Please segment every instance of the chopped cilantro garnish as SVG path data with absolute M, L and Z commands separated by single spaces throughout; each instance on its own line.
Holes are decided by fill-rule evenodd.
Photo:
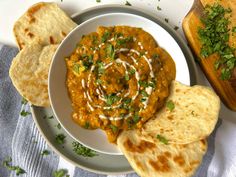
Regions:
M 65 142 L 66 135 L 65 137 L 65 135 L 61 133 L 61 134 L 56 135 L 56 138 L 55 139 L 58 144 L 64 144 Z
M 111 34 L 109 31 L 106 31 L 102 36 L 101 41 L 102 43 L 106 42 L 109 38 Z
M 131 69 L 130 71 L 129 69 L 129 74 L 131 75 L 135 74 L 136 70 L 135 72 L 135 69 Z
M 202 19 L 201 20 L 205 27 L 203 28 L 199 28 L 198 32 L 201 44 L 202 44 L 201 51 L 201 56 L 203 57 L 207 57 L 214 53 L 218 54 L 219 58 L 216 62 L 214 66 L 215 69 L 221 69 L 221 74 L 220 78 L 223 80 L 227 80 L 231 78 L 233 68 L 235 68 L 236 64 L 236 58 L 234 54 L 235 50 L 235 49 L 230 47 L 228 43 L 229 41 L 229 35 L 230 28 L 229 30 L 230 18 L 229 18 L 231 11 L 231 9 L 227 9 L 217 3 L 216 3 L 211 6 L 206 6 L 204 11 L 204 15 Z M 234 30 L 234 28 L 232 28 L 232 33 Z
M 124 45 L 125 47 L 128 42 L 132 42 L 133 41 L 133 37 L 132 36 L 128 36 L 130 37 L 119 39 L 117 39 L 116 44 L 118 46 L 123 46 Z
M 168 100 L 170 101 L 167 101 L 166 106 L 170 111 L 173 111 L 175 107 L 175 105 L 172 100 Z
M 147 97 L 149 96 L 147 92 L 145 90 L 141 90 L 141 92 L 142 96 Z
M 232 32 L 235 33 L 236 33 L 236 26 L 232 28 Z
M 104 73 L 105 69 L 104 67 L 104 63 L 100 61 L 97 61 L 98 74 L 100 75 Z
M 86 121 L 84 127 L 84 128 L 88 129 L 90 126 L 89 122 Z
M 109 56 L 113 61 L 115 57 L 115 53 L 114 46 L 113 45 L 109 43 L 107 46 L 106 50 L 107 54 L 107 56 Z
M 160 6 L 157 6 L 157 10 L 161 11 L 162 9 L 161 10 Z
M 78 74 L 79 74 L 80 65 L 77 63 L 76 62 L 73 66 L 73 71 Z
M 130 79 L 128 74 L 125 74 L 125 80 L 128 81 Z
M 68 174 L 68 170 L 64 169 L 60 169 L 53 172 L 53 177 L 65 177 L 66 174 L 66 177 L 68 177 L 67 172 Z
M 97 79 L 96 82 L 98 84 L 102 84 L 102 80 L 101 79 Z
M 107 95 L 105 96 L 106 102 L 106 104 L 110 106 L 116 102 L 120 100 L 120 96 L 119 98 L 118 96 L 114 94 L 109 94 L 111 95 Z
M 131 3 L 130 4 L 127 0 L 125 4 L 125 5 L 130 6 L 132 6 Z
M 22 97 L 21 104 L 26 105 L 28 102 L 24 97 Z
M 110 127 L 113 133 L 117 133 L 118 129 L 118 127 L 112 124 L 111 123 Z
M 144 102 L 148 99 L 143 97 L 139 100 L 142 102 Z
M 125 104 L 130 104 L 132 100 L 131 98 L 124 98 L 123 101 Z
M 41 153 L 42 156 L 46 156 L 50 154 L 50 151 L 46 150 L 43 150 Z
M 157 54 L 153 54 L 152 57 L 154 59 L 158 59 L 159 57 L 159 55 Z
M 79 143 L 74 141 L 73 143 L 72 141 L 73 151 L 78 155 L 80 155 L 86 157 L 93 157 L 98 155 L 97 152 L 88 148 L 83 146 L 83 145 Z
M 93 64 L 93 55 L 88 55 L 90 56 L 83 57 L 85 58 L 82 62 L 84 67 L 86 68 L 84 69 L 89 69 Z
M 2 164 L 2 165 L 8 169 L 8 170 L 15 171 L 17 176 L 20 176 L 18 175 L 26 173 L 25 170 L 18 166 L 13 166 L 9 164 L 12 162 L 12 158 L 10 157 L 6 159 L 5 159 Z
M 138 114 L 139 113 L 135 113 L 133 118 L 133 122 L 136 124 L 138 121 L 139 123 L 140 118 Z
M 164 137 L 158 134 L 156 138 L 161 142 L 166 145 L 168 145 L 168 140 Z
M 31 114 L 30 112 L 24 110 L 23 109 L 20 113 L 21 116 L 25 117 Z

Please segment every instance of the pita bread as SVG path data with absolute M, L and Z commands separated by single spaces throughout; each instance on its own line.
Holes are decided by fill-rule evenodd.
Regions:
M 166 145 L 153 138 L 152 142 L 144 140 L 139 130 L 131 130 L 129 131 L 125 131 L 120 134 L 117 141 L 118 146 L 121 150 L 127 159 L 134 170 L 142 177 L 185 177 L 192 176 L 195 172 L 201 162 L 203 157 L 207 150 L 207 144 L 206 140 L 202 140 L 192 143 L 185 145 L 170 144 Z
M 42 45 L 57 44 L 61 42 L 64 38 L 71 30 L 78 25 L 72 21 L 58 6 L 56 3 L 46 3 L 42 2 L 34 5 L 28 9 L 26 13 L 25 13 L 18 19 L 14 25 L 13 31 L 18 45 L 20 49 L 24 48 L 27 45 L 31 44 L 33 41 L 38 40 L 40 41 Z
M 209 88 L 202 86 L 197 85 L 192 87 L 184 85 L 176 81 L 172 81 L 170 94 L 167 101 L 170 100 L 175 104 L 175 108 L 171 111 L 165 106 L 159 111 L 155 117 L 151 119 L 143 126 L 142 131 L 143 136 L 147 139 L 154 138 L 159 134 L 166 138 L 169 143 L 180 144 L 186 144 L 200 140 L 205 138 L 211 134 L 214 129 L 217 122 L 220 108 L 220 100 L 218 96 Z
M 51 61 L 55 51 L 56 51 L 58 45 L 49 45 L 44 47 L 39 44 L 34 44 L 26 46 L 19 52 L 17 56 L 14 58 L 10 67 L 9 74 L 13 84 L 21 95 L 30 102 L 34 105 L 46 107 L 50 105 L 49 101 L 48 92 L 48 74 Z

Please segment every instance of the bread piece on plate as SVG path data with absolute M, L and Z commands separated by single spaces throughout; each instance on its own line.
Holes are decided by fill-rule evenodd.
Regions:
M 69 32 L 78 25 L 72 21 L 66 14 L 65 12 L 60 9 L 56 3 L 51 3 L 41 2 L 32 6 L 15 22 L 13 30 L 15 38 L 20 49 L 21 49 L 28 45 L 33 41 L 38 40 L 40 41 L 42 45 L 59 44 Z
M 134 170 L 142 177 L 188 177 L 194 175 L 195 171 L 199 166 L 201 162 L 203 157 L 207 150 L 207 144 L 206 140 L 200 140 L 186 145 L 168 144 L 166 145 L 154 138 L 152 142 L 143 139 L 142 134 L 137 130 L 132 130 L 128 131 L 123 131 L 119 136 L 117 142 L 119 147 L 127 159 Z
M 173 81 L 170 90 L 171 88 L 170 94 L 167 100 L 167 104 L 151 119 L 142 127 L 142 133 L 145 138 L 148 139 L 151 137 L 155 137 L 159 134 L 167 139 L 169 143 L 180 144 L 186 144 L 190 143 L 204 139 L 209 136 L 214 129 L 217 122 L 220 109 L 220 100 L 218 96 L 211 89 L 207 87 L 198 85 L 190 87 L 180 83 L 181 82 Z M 173 105 L 171 109 L 168 105 L 168 103 Z
M 15 58 L 14 58 L 10 67 L 9 74 L 13 84 L 21 95 L 30 102 L 34 105 L 46 107 L 50 105 L 49 101 L 48 92 L 48 74 L 51 61 L 54 54 L 58 46 L 59 45 L 49 45 L 44 47 L 39 44 L 32 44 L 27 46 L 19 52 Z

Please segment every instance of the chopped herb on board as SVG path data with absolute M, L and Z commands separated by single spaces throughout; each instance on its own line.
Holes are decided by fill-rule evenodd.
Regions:
M 215 53 L 218 54 L 219 58 L 215 63 L 214 67 L 216 70 L 220 69 L 221 73 L 220 78 L 223 80 L 227 80 L 231 78 L 232 72 L 236 65 L 236 56 L 234 55 L 235 49 L 229 46 L 229 41 L 230 31 L 232 31 L 233 33 L 234 28 L 232 28 L 232 30 L 229 29 L 231 9 L 229 8 L 225 8 L 219 4 L 217 3 L 216 3 L 211 6 L 207 5 L 205 8 L 204 12 L 204 16 L 201 20 L 204 26 L 204 28 L 199 28 L 198 33 L 200 41 L 202 45 L 201 50 L 201 56 L 205 58 Z
M 167 101 L 166 106 L 170 111 L 173 111 L 175 107 L 175 106 L 172 100 L 168 100 L 170 101 Z
M 68 174 L 68 170 L 66 169 L 60 169 L 53 172 L 53 177 L 64 177 L 68 177 L 67 172 Z M 67 176 L 65 176 L 65 175 L 66 175 Z
M 127 0 L 125 4 L 125 5 L 130 6 L 132 6 L 131 3 L 130 4 Z
M 5 159 L 2 164 L 2 165 L 8 169 L 8 170 L 15 171 L 17 176 L 21 175 L 22 174 L 26 173 L 25 170 L 18 166 L 13 166 L 9 164 L 12 162 L 12 158 L 10 157 L 6 159 Z
M 161 142 L 166 145 L 168 145 L 168 140 L 164 137 L 158 134 L 156 138 Z
M 86 157 L 93 157 L 98 155 L 96 151 L 90 149 L 77 142 L 73 141 L 75 142 L 72 142 L 73 150 L 77 155 L 80 155 Z
M 66 135 L 65 137 L 65 135 L 61 133 L 61 134 L 56 135 L 56 138 L 55 139 L 58 144 L 64 144 L 65 142 Z
M 61 124 L 59 123 L 55 126 L 59 129 L 61 129 Z
M 30 112 L 24 110 L 23 109 L 20 113 L 21 116 L 25 117 L 31 114 Z
M 97 3 L 100 3 L 102 1 L 100 0 L 96 0 Z

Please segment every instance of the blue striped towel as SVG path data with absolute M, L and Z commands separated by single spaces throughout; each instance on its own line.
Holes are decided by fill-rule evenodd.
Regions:
M 51 151 L 37 129 L 30 114 L 27 118 L 21 116 L 19 113 L 23 110 L 30 111 L 30 106 L 27 104 L 21 104 L 21 98 L 13 86 L 9 77 L 8 73 L 12 58 L 16 55 L 18 51 L 16 48 L 0 45 L 0 143 L 0 162 L 4 161 L 6 157 L 12 157 L 12 164 L 19 166 L 27 172 L 20 176 L 27 177 L 51 177 L 53 172 L 54 171 L 60 169 L 67 169 L 71 177 L 115 177 L 110 175 L 100 175 L 83 170 L 74 166 L 68 162 L 67 162 Z M 236 124 L 224 120 L 220 120 L 217 125 L 216 129 L 208 139 L 208 150 L 203 160 L 202 164 L 195 175 L 195 177 L 236 177 Z M 16 171 L 10 171 L 6 168 L 0 165 L 0 177 L 16 177 Z M 49 149 L 51 153 L 47 156 L 42 156 L 41 152 L 46 149 Z M 138 176 L 134 173 L 127 175 L 121 175 L 116 177 L 136 177 Z

